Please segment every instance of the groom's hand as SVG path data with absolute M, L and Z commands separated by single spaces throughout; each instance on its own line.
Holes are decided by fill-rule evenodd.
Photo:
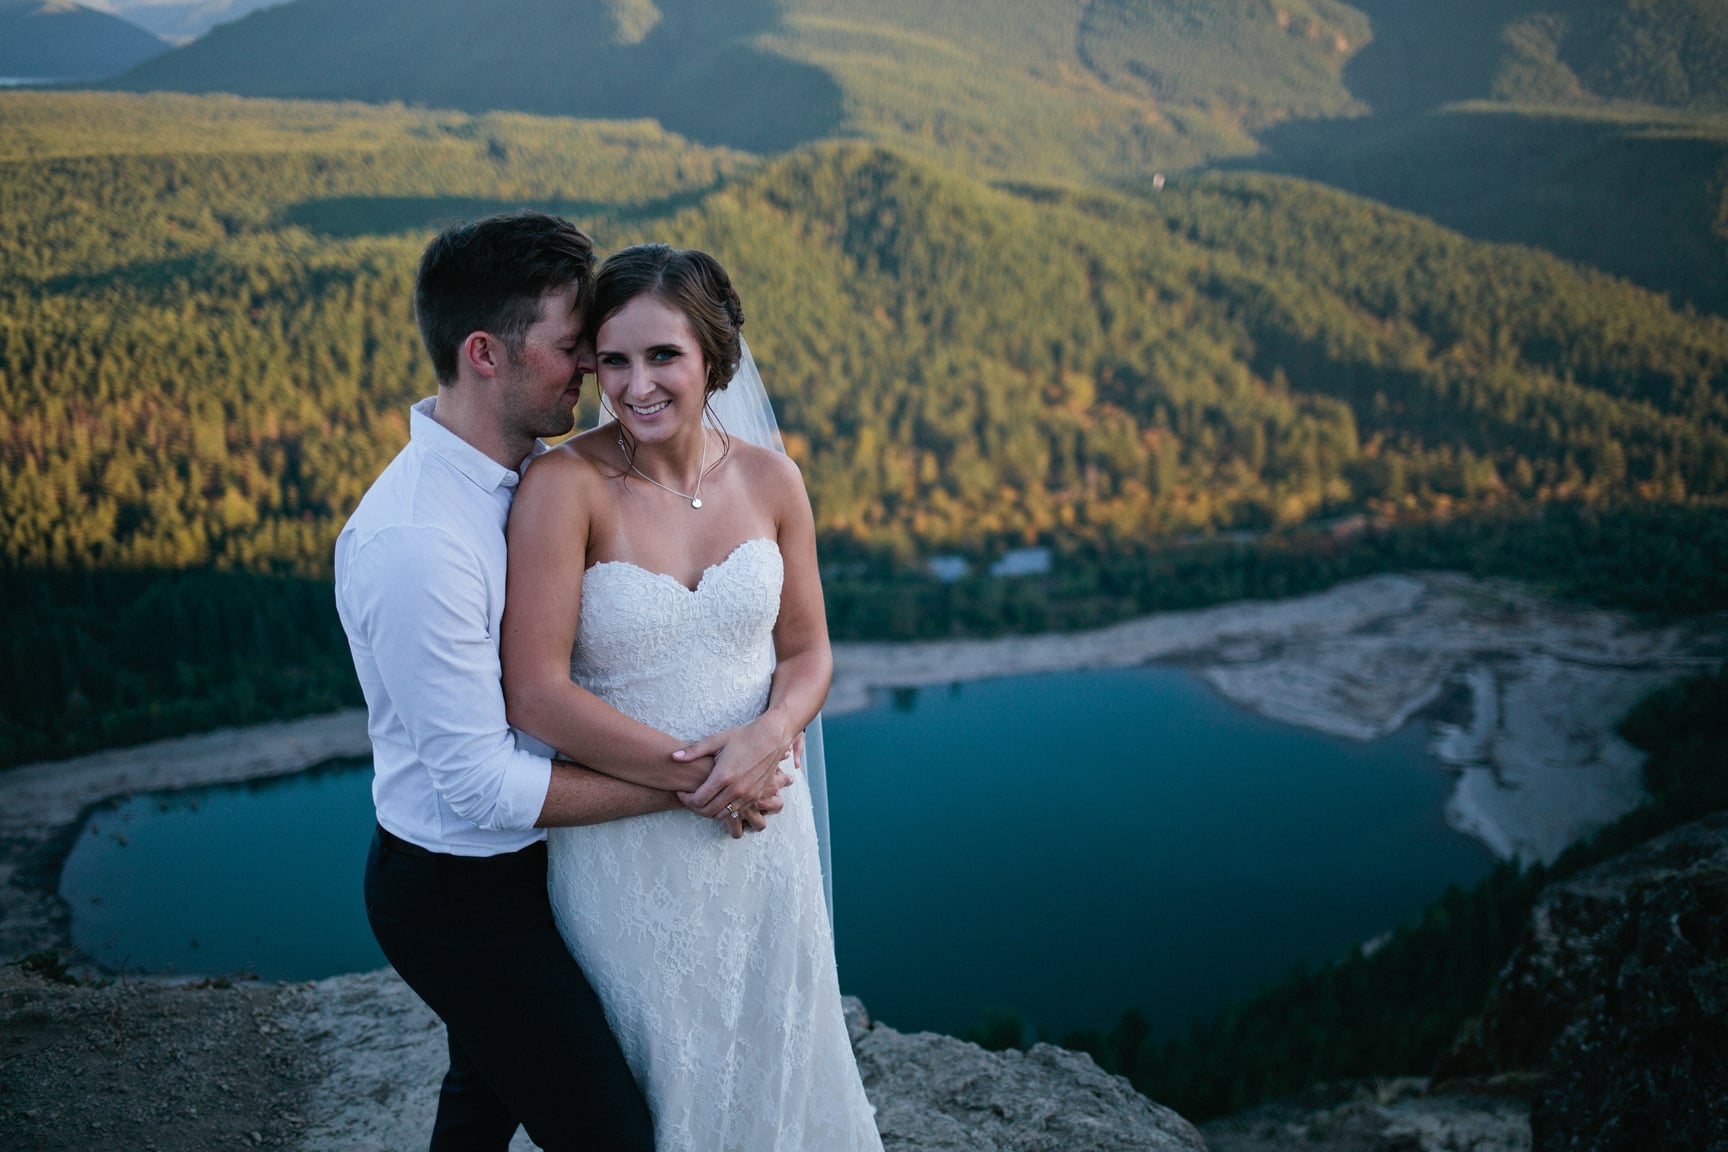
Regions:
M 687 750 L 682 749 L 673 753 L 674 767 L 674 776 L 664 787 L 683 793 L 696 791 L 712 776 L 716 763 L 714 755 L 703 755 L 691 756 Z

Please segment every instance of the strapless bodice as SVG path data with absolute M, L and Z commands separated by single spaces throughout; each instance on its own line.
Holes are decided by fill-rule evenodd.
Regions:
M 619 560 L 594 564 L 584 575 L 579 632 L 571 663 L 571 678 L 624 713 L 683 740 L 694 740 L 750 721 L 765 708 L 774 666 L 773 637 L 784 575 L 781 555 L 774 539 L 754 538 L 737 545 L 727 557 L 706 569 L 694 590 L 674 577 Z

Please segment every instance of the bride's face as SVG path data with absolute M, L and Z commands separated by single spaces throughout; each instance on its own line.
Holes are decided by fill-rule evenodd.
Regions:
M 653 296 L 638 296 L 605 321 L 595 337 L 599 388 L 615 416 L 638 443 L 661 443 L 683 427 L 700 424 L 706 397 L 706 364 L 687 317 L 680 310 Z

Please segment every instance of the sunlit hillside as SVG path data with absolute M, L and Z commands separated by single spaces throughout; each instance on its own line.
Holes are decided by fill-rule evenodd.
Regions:
M 1490 246 L 1320 186 L 1265 176 L 1174 176 L 1161 191 L 1081 191 L 1062 185 L 990 185 L 908 153 L 861 141 L 814 144 L 772 161 L 692 144 L 654 125 L 217 97 L 12 93 L 0 95 L 0 506 L 5 565 L 20 571 L 203 570 L 323 578 L 337 527 L 404 436 L 403 407 L 430 387 L 409 316 L 408 281 L 419 244 L 442 221 L 532 203 L 582 219 L 608 247 L 650 237 L 711 247 L 735 269 L 792 450 L 805 467 L 828 554 L 911 573 L 928 554 L 1039 542 L 1088 552 L 1063 578 L 1199 534 L 1280 530 L 1359 514 L 1394 522 L 1564 502 L 1607 508 L 1708 506 L 1728 493 L 1728 323 L 1679 312 L 1658 296 L 1527 249 Z M 947 627 L 944 616 L 893 616 L 836 588 L 832 601 L 849 635 Z M 78 677 L 73 646 L 57 674 L 32 676 L 21 718 L 57 715 Z M 1040 608 L 1022 620 L 1083 619 L 1169 599 L 1170 587 L 1133 579 L 1106 608 Z M 70 643 L 64 631 L 12 637 L 39 649 Z M 999 604 L 968 626 L 1002 627 Z M 152 675 L 128 689 L 147 706 Z
M 1565 495 L 1670 497 L 1728 492 L 1728 323 L 1687 318 L 1650 294 L 1524 250 L 1491 248 L 1343 195 L 1272 178 L 1186 179 L 1145 197 L 989 187 L 916 158 L 865 144 L 813 145 L 766 167 L 669 137 L 652 126 L 192 98 L 15 95 L 0 103 L 20 155 L 5 160 L 0 204 L 6 413 L 3 484 L 9 560 L 32 563 L 222 564 L 314 574 L 326 570 L 329 535 L 399 439 L 400 406 L 427 386 L 407 316 L 406 280 L 419 239 L 441 220 L 532 202 L 585 219 L 609 244 L 650 237 L 709 245 L 735 266 L 748 295 L 754 343 L 772 374 L 825 527 L 835 538 L 911 553 L 1070 530 L 1131 539 L 1295 522 L 1353 511 Z M 223 139 L 223 150 L 73 154 L 106 132 L 152 135 Z

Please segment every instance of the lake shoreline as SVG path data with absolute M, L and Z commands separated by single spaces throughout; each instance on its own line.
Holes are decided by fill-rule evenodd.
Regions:
M 1641 756 L 1612 730 L 1629 706 L 1662 685 L 1717 666 L 1728 651 L 1728 619 L 1720 615 L 1659 626 L 1644 625 L 1627 614 L 1555 604 L 1513 583 L 1437 573 L 1376 576 L 1287 601 L 1249 601 L 1151 616 L 1088 632 L 894 644 L 837 644 L 828 715 L 867 708 L 885 690 L 1039 673 L 1171 663 L 1190 668 L 1230 702 L 1299 727 L 1364 741 L 1386 735 L 1419 717 L 1429 718 L 1429 749 L 1459 777 L 1446 811 L 1451 826 L 1482 841 L 1502 859 L 1551 860 L 1570 842 L 1613 821 L 1642 801 Z M 68 917 L 53 885 L 69 841 L 91 808 L 119 796 L 261 779 L 370 755 L 363 709 L 349 709 L 301 719 L 216 731 L 0 772 L 0 955 L 68 946 Z

